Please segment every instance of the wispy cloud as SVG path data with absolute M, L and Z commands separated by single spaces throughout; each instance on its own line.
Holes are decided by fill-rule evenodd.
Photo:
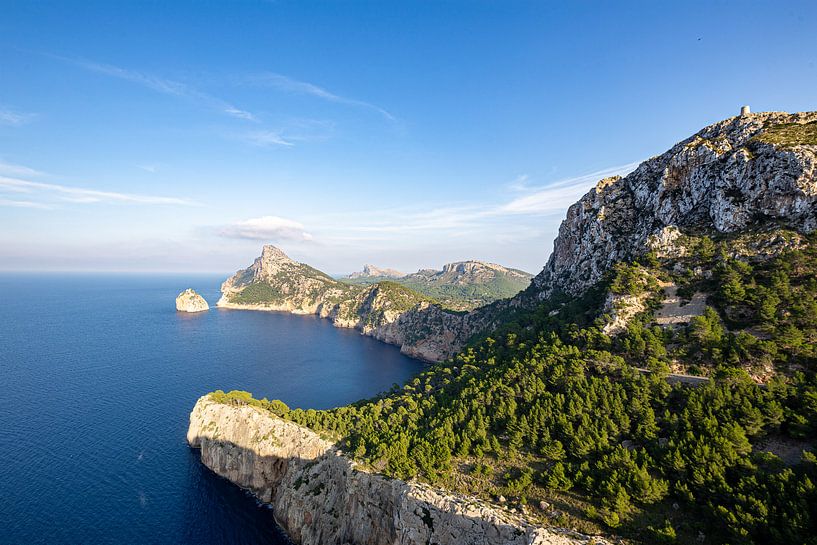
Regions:
M 0 125 L 13 126 L 20 126 L 29 122 L 34 118 L 36 114 L 30 113 L 25 113 L 2 107 L 0 107 Z
M 61 201 L 86 204 L 92 203 L 113 202 L 137 204 L 200 206 L 200 204 L 189 199 L 138 194 L 104 191 L 57 184 L 38 182 L 0 176 L 0 191 L 7 190 L 14 192 L 35 193 L 43 193 L 57 196 Z
M 251 131 L 240 136 L 242 139 L 256 146 L 264 147 L 271 146 L 279 146 L 290 147 L 294 145 L 293 143 L 285 139 L 279 131 L 265 130 L 258 131 Z
M 201 206 L 192 199 L 108 191 L 47 182 L 40 179 L 48 179 L 50 175 L 25 166 L 0 162 L 0 194 L 26 195 L 28 200 L 3 199 L 3 206 L 49 209 L 60 203 L 90 204 L 95 203 L 115 203 L 152 205 Z M 36 182 L 30 178 L 37 178 Z
M 21 208 L 42 209 L 52 209 L 53 206 L 43 203 L 36 202 L 32 201 L 23 200 L 19 200 L 0 198 L 0 206 L 9 207 Z
M 281 122 L 275 129 L 263 129 L 234 134 L 232 136 L 258 147 L 292 147 L 299 143 L 324 141 L 330 138 L 334 133 L 335 125 L 331 121 L 308 119 L 289 119 Z
M 510 182 L 507 186 L 510 190 L 519 192 L 529 190 L 530 188 L 529 184 L 530 176 L 527 174 L 520 174 Z
M 34 177 L 42 176 L 43 173 L 29 167 L 15 164 L 7 163 L 0 161 L 0 175 Z
M 315 84 L 298 80 L 275 72 L 266 72 L 249 77 L 247 81 L 253 84 L 267 86 L 288 92 L 313 96 L 327 101 L 365 109 L 375 112 L 390 121 L 396 121 L 395 116 L 385 109 L 372 103 L 361 100 L 346 97 L 333 93 L 322 87 Z
M 557 212 L 564 210 L 574 202 L 600 179 L 616 175 L 625 175 L 635 169 L 639 163 L 635 162 L 606 169 L 585 175 L 571 178 L 554 183 L 547 186 L 535 188 L 527 187 L 528 194 L 516 198 L 501 206 L 495 211 L 499 214 L 545 214 Z
M 221 227 L 217 231 L 221 237 L 269 242 L 292 241 L 312 241 L 312 235 L 306 232 L 303 224 L 296 221 L 276 216 L 263 216 L 242 221 Z
M 79 59 L 53 55 L 49 56 L 90 71 L 127 81 L 147 88 L 160 93 L 186 99 L 197 102 L 235 118 L 251 121 L 257 121 L 256 116 L 250 112 L 239 108 L 227 101 L 203 92 L 185 83 L 161 77 L 148 73 L 84 59 Z
M 632 163 L 562 180 L 543 186 L 530 186 L 528 176 L 515 179 L 522 194 L 500 203 L 465 203 L 436 207 L 411 206 L 349 212 L 326 213 L 302 218 L 314 236 L 302 237 L 305 227 L 301 223 L 272 216 L 240 222 L 222 230 L 221 235 L 254 240 L 270 240 L 283 239 L 292 241 L 307 240 L 327 244 L 342 243 L 347 245 L 426 243 L 439 239 L 476 241 L 489 239 L 496 241 L 539 237 L 562 216 L 571 205 L 604 177 L 631 172 L 638 163 Z M 291 236 L 280 236 L 283 230 Z

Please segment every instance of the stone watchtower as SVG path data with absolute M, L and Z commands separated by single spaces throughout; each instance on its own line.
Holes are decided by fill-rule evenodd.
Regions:
M 751 111 L 750 112 L 750 108 L 748 105 L 744 105 L 743 107 L 742 105 L 740 112 L 740 116 L 743 117 L 750 115 Z

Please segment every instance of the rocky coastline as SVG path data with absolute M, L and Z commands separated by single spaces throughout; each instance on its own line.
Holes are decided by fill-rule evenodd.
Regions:
M 279 418 L 268 411 L 244 404 L 215 402 L 209 395 L 199 399 L 191 413 L 187 440 L 191 447 L 200 449 L 202 462 L 215 473 L 252 492 L 262 501 L 271 505 L 277 522 L 285 529 L 292 540 L 299 545 L 413 545 L 423 543 L 442 545 L 575 545 L 593 543 L 600 545 L 607 542 L 561 529 L 540 527 L 527 521 L 522 515 L 477 499 L 452 494 L 418 482 L 406 482 L 369 472 L 355 463 L 331 442 L 296 424 Z

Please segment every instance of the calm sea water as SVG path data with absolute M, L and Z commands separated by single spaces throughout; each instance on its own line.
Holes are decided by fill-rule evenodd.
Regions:
M 316 318 L 273 313 L 216 310 L 192 316 L 176 313 L 173 299 L 182 288 L 193 287 L 213 305 L 218 295 L 219 277 L 36 275 L 0 275 L 0 543 L 21 544 L 46 543 L 78 544 L 179 543 L 184 544 L 285 543 L 268 510 L 258 505 L 251 496 L 205 469 L 185 441 L 189 413 L 200 394 L 217 389 L 244 389 L 260 397 L 281 398 L 292 407 L 327 408 L 368 397 L 404 381 L 421 369 L 421 364 L 401 355 L 398 350 Z

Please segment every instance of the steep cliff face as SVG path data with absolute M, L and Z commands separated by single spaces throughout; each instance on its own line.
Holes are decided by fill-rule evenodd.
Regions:
M 517 515 L 474 499 L 451 495 L 428 486 L 391 479 L 364 471 L 331 444 L 305 428 L 277 418 L 270 413 L 250 406 L 219 404 L 205 396 L 198 401 L 191 414 L 187 440 L 192 447 L 201 448 L 201 461 L 216 473 L 253 492 L 263 501 L 272 504 L 276 519 L 299 545 L 416 545 L 432 543 L 440 545 L 570 545 L 589 542 L 587 537 L 534 526 Z
M 682 233 L 693 234 L 734 233 L 786 228 L 805 233 L 815 231 L 817 225 L 817 112 L 793 114 L 770 112 L 731 118 L 709 126 L 660 155 L 644 162 L 627 177 L 604 179 L 568 210 L 547 265 L 534 281 L 537 297 L 542 300 L 558 289 L 571 294 L 578 294 L 599 280 L 614 262 L 637 257 L 653 248 L 672 247 L 674 239 Z

